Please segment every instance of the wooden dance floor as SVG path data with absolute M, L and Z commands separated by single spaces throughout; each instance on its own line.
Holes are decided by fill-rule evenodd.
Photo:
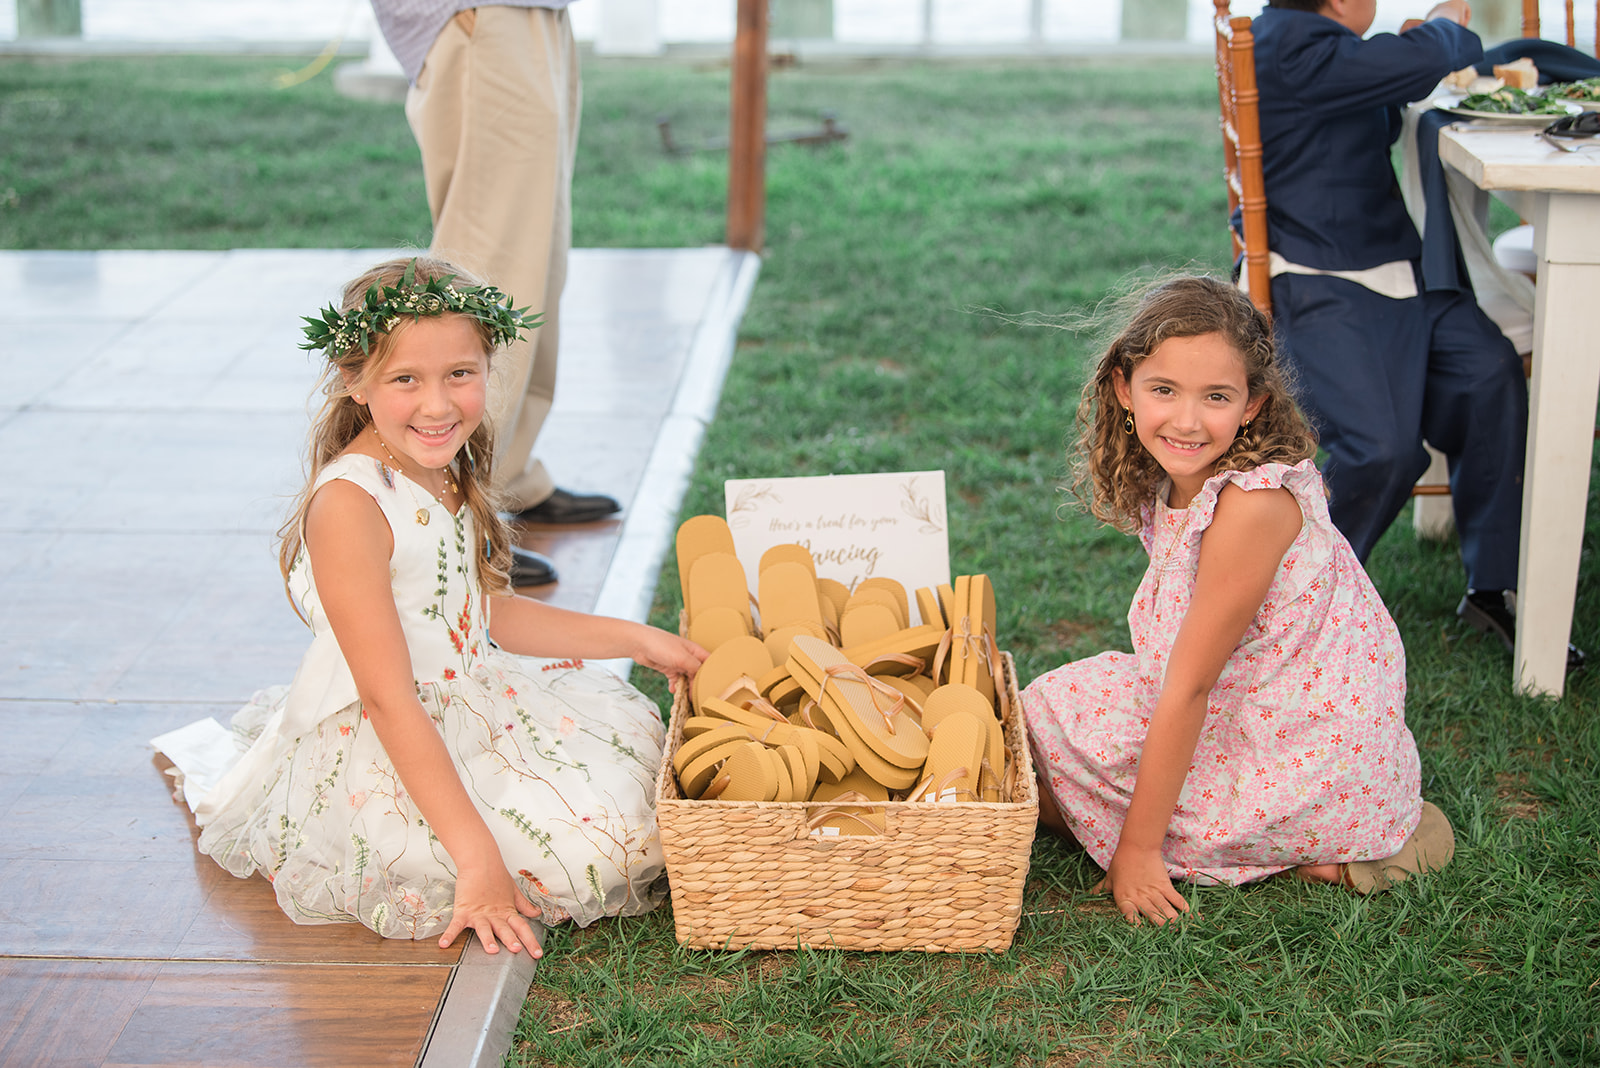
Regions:
M 265 879 L 237 880 L 194 851 L 195 828 L 146 741 L 207 714 L 224 721 L 259 686 L 290 681 L 307 640 L 277 577 L 274 533 L 299 482 L 314 359 L 298 349 L 298 318 L 335 299 L 338 284 L 383 255 L 375 251 L 256 251 L 219 252 L 0 252 L 0 453 L 9 459 L 0 494 L 0 733 L 8 742 L 0 773 L 0 1066 L 339 1066 L 498 1064 L 532 973 L 525 956 L 380 939 L 359 925 L 296 926 L 282 914 Z M 753 255 L 713 249 L 575 251 L 563 310 L 563 362 L 557 400 L 539 450 L 561 486 L 612 493 L 626 504 L 620 521 L 523 538 L 555 559 L 563 581 L 536 594 L 562 605 L 643 619 L 702 429 L 711 416 L 756 264 Z

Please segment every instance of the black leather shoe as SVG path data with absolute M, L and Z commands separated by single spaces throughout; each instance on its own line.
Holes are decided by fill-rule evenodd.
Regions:
M 534 587 L 551 584 L 557 582 L 557 573 L 551 561 L 546 557 L 536 552 L 512 545 L 511 549 L 512 559 L 509 575 L 511 584 L 514 588 Z
M 568 525 L 595 522 L 621 511 L 621 505 L 612 497 L 601 494 L 576 494 L 557 488 L 550 497 L 538 504 L 512 514 L 511 521 L 534 524 L 555 525 Z
M 1515 617 L 1511 599 L 1505 590 L 1469 590 L 1458 606 L 1457 614 L 1460 619 L 1481 632 L 1497 637 L 1508 651 L 1514 651 L 1515 635 Z M 1567 647 L 1566 671 L 1570 673 L 1583 669 L 1586 663 L 1586 653 L 1569 643 Z

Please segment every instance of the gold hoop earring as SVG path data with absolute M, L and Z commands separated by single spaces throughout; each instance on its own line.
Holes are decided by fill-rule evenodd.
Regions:
M 1123 424 L 1123 431 L 1126 435 L 1131 436 L 1135 433 L 1135 426 L 1130 409 L 1124 408 L 1125 418 Z
M 1238 432 L 1237 437 L 1247 437 L 1254 419 L 1246 419 L 1241 425 Z

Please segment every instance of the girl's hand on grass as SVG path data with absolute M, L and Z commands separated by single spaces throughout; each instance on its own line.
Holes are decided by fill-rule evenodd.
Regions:
M 497 856 L 493 865 L 481 870 L 463 868 L 458 872 L 452 918 L 439 943 L 441 948 L 448 948 L 458 934 L 471 927 L 489 954 L 498 953 L 498 941 L 503 941 L 514 954 L 525 946 L 534 959 L 542 957 L 542 949 L 527 919 L 540 916 L 540 909 L 522 894 Z
M 1159 852 L 1137 851 L 1119 848 L 1113 855 L 1105 878 L 1094 887 L 1094 892 L 1111 893 L 1119 911 L 1135 926 L 1141 924 L 1141 915 L 1159 927 L 1177 918 L 1180 912 L 1189 912 L 1189 905 L 1173 885 Z

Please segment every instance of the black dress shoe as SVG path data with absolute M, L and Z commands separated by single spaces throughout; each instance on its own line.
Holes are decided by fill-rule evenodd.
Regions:
M 551 561 L 546 557 L 536 552 L 512 545 L 511 549 L 512 559 L 509 575 L 511 585 L 515 588 L 533 587 L 551 584 L 557 582 L 557 574 Z
M 1515 617 L 1508 591 L 1500 590 L 1469 590 L 1458 606 L 1457 616 L 1478 631 L 1497 637 L 1508 651 L 1514 651 L 1515 637 Z M 1586 653 L 1569 643 L 1567 647 L 1566 672 L 1571 673 L 1582 669 L 1586 663 Z
M 510 521 L 535 524 L 560 525 L 580 524 L 598 521 L 620 511 L 622 506 L 612 497 L 601 494 L 576 494 L 557 488 L 550 497 L 538 504 L 512 514 Z

